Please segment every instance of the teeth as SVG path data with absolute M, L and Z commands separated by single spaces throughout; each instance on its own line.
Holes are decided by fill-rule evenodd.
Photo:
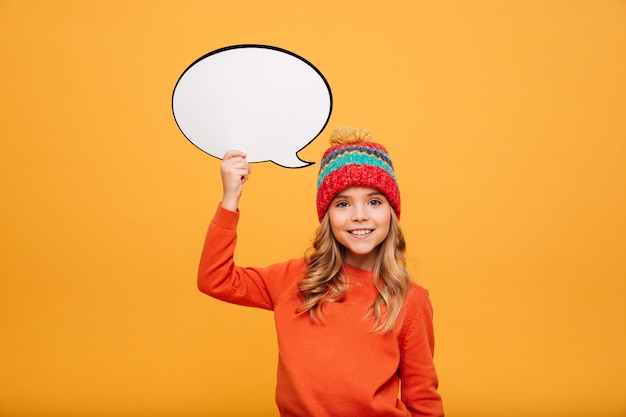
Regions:
M 358 235 L 365 235 L 370 233 L 373 231 L 370 229 L 366 229 L 368 230 L 356 230 L 350 231 L 351 234 Z

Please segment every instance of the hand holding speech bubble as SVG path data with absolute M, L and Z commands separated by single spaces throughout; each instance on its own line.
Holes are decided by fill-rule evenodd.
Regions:
M 278 165 L 289 168 L 300 168 L 313 164 L 301 160 L 297 155 L 298 151 L 305 147 L 319 135 L 328 122 L 332 108 L 332 95 L 329 85 L 320 71 L 302 57 L 280 48 L 262 45 L 235 45 L 213 51 L 197 60 L 184 71 L 174 88 L 172 106 L 176 123 L 186 138 L 198 148 L 211 155 L 221 159 L 227 150 L 236 149 L 245 152 L 249 162 L 271 161 Z

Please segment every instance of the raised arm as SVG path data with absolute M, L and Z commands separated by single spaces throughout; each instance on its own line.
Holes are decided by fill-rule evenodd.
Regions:
M 239 217 L 238 206 L 244 184 L 250 175 L 250 170 L 245 153 L 238 151 L 228 151 L 224 156 L 221 166 L 223 193 L 221 202 L 209 226 L 207 233 L 198 271 L 198 286 L 201 291 L 215 298 L 232 303 L 268 309 L 272 309 L 272 302 L 261 271 L 256 268 L 242 268 L 235 265 L 234 258 L 237 237 L 236 228 Z

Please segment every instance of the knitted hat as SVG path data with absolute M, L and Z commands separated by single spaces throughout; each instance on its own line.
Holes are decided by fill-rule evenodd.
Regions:
M 318 217 L 321 222 L 333 198 L 344 189 L 354 186 L 359 186 L 375 188 L 385 195 L 399 219 L 400 215 L 400 193 L 390 157 L 386 149 L 381 145 L 372 141 L 372 137 L 367 130 L 348 127 L 341 127 L 331 132 L 330 142 L 331 146 L 323 155 L 318 176 L 317 191 L 317 207 Z

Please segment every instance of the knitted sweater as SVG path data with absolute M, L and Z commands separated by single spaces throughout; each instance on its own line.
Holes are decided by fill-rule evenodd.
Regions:
M 236 243 L 236 227 L 240 213 L 227 210 L 219 206 L 208 230 L 199 268 L 198 285 L 201 291 L 215 298 L 231 303 L 270 310 L 274 312 L 279 349 L 276 395 L 276 400 L 281 416 L 317 417 L 432 416 L 443 416 L 442 401 L 437 391 L 438 381 L 433 361 L 434 342 L 431 304 L 426 290 L 412 282 L 393 334 L 371 333 L 373 321 L 365 317 L 377 293 L 371 273 L 344 264 L 342 278 L 348 284 L 344 301 L 326 304 L 322 321 L 313 323 L 307 314 L 296 314 L 296 308 L 303 302 L 296 288 L 306 271 L 305 258 L 291 260 L 261 268 L 244 268 L 235 265 L 233 256 Z

